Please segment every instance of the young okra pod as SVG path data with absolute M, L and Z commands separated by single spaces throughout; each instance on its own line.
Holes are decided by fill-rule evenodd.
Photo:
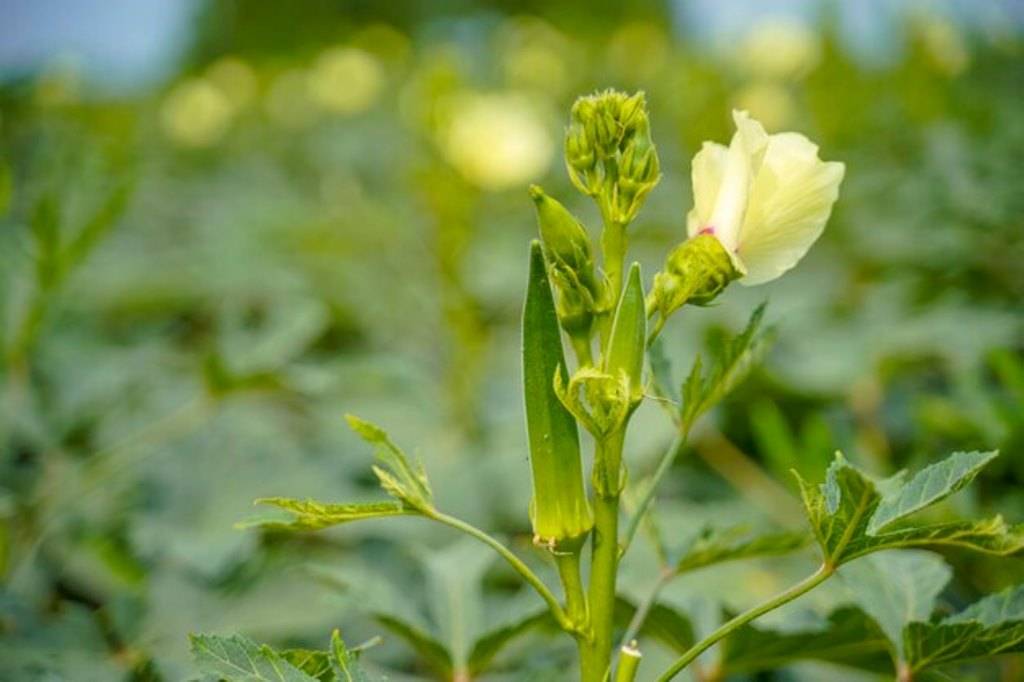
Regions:
M 554 378 L 566 371 L 560 330 L 542 247 L 538 240 L 531 244 L 528 288 L 523 315 L 523 375 L 525 406 L 533 489 L 531 516 L 536 542 L 555 549 L 579 545 L 592 526 L 592 515 L 585 491 L 578 432 L 575 419 L 561 403 L 554 390 Z

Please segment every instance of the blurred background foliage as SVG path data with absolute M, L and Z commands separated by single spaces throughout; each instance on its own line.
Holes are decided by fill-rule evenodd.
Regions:
M 538 181 L 596 227 L 597 215 L 570 187 L 561 164 L 561 133 L 573 97 L 604 86 L 646 90 L 664 174 L 630 236 L 648 277 L 684 233 L 690 159 L 704 139 L 728 140 L 730 107 L 747 108 L 771 130 L 799 129 L 821 144 L 823 157 L 848 164 L 841 197 L 825 235 L 797 270 L 765 289 L 732 288 L 714 309 L 688 309 L 668 326 L 665 347 L 681 372 L 695 351 L 739 327 L 764 297 L 780 338 L 762 369 L 702 425 L 669 481 L 657 517 L 666 535 L 684 540 L 711 517 L 802 527 L 790 469 L 819 481 L 834 449 L 879 475 L 924 464 L 955 449 L 1001 449 L 977 486 L 942 507 L 948 517 L 997 511 L 1024 521 L 1024 68 L 1020 6 L 1010 2 L 521 2 L 465 0 L 434 2 L 16 2 L 0 7 L 0 349 L 0 678 L 16 680 L 176 680 L 194 676 L 187 650 L 188 631 L 239 632 L 280 645 L 320 645 L 335 626 L 353 643 L 377 635 L 399 611 L 454 651 L 466 651 L 474 635 L 535 604 L 513 577 L 480 550 L 418 520 L 381 520 L 313 536 L 281 536 L 234 530 L 257 496 L 282 495 L 341 501 L 374 498 L 368 453 L 340 419 L 349 410 L 387 426 L 397 442 L 422 455 L 443 508 L 505 536 L 542 571 L 544 559 L 529 548 L 529 483 L 518 371 L 518 324 L 534 215 L 524 187 Z M 747 563 L 692 576 L 666 591 L 666 599 L 699 614 L 711 585 L 722 584 L 726 609 L 774 591 L 807 564 L 806 558 Z M 1024 578 L 1024 563 L 958 555 L 945 555 L 958 570 L 942 601 L 951 609 Z M 645 407 L 630 433 L 627 461 L 641 475 L 670 440 L 672 427 L 656 407 Z M 545 672 L 572 659 L 569 647 L 538 656 L 527 638 L 492 679 L 558 679 Z M 429 660 L 388 632 L 372 657 L 396 680 L 430 678 Z M 654 578 L 649 547 L 625 563 L 622 589 L 643 596 Z M 965 669 L 959 679 L 1022 679 L 1024 663 L 1010 658 Z M 757 679 L 874 679 L 819 666 L 798 666 Z

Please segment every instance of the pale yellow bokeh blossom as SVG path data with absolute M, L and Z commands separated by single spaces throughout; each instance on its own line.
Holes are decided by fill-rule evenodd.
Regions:
M 174 88 L 167 96 L 160 109 L 160 118 L 163 129 L 173 140 L 185 146 L 194 147 L 204 147 L 216 143 L 223 135 L 230 125 L 234 112 L 231 102 L 222 90 L 205 78 L 196 78 L 185 81 Z
M 384 68 L 376 57 L 361 49 L 350 47 L 335 47 L 324 51 L 316 60 L 308 75 L 309 94 L 316 103 L 329 112 L 346 115 L 353 115 L 369 109 L 377 100 L 383 89 L 385 78 Z
M 748 111 L 769 128 L 777 128 L 786 125 L 792 121 L 796 112 L 796 104 L 786 85 L 772 80 L 752 82 L 738 90 L 733 99 L 736 108 Z
M 450 119 L 442 135 L 442 147 L 447 160 L 469 181 L 484 189 L 495 191 L 511 188 L 539 178 L 549 167 L 554 151 L 554 143 L 544 118 L 530 99 L 517 93 L 460 95 L 451 102 Z
M 206 70 L 206 78 L 221 90 L 228 99 L 235 110 L 240 111 L 252 103 L 257 93 L 258 85 L 258 79 L 253 67 L 239 57 L 227 56 L 214 61 Z
M 802 77 L 814 69 L 820 60 L 821 53 L 820 40 L 817 34 L 805 24 L 794 20 L 778 19 L 770 19 L 757 24 L 742 41 L 736 53 L 741 68 L 751 74 L 763 78 L 776 78 L 781 79 Z
M 695 204 L 687 219 L 688 236 L 713 235 L 729 255 L 744 285 L 756 285 L 775 279 L 794 266 L 821 234 L 836 199 L 845 168 L 840 162 L 824 162 L 818 158 L 818 147 L 801 134 L 791 132 L 768 135 L 760 123 L 743 111 L 734 111 L 733 116 L 737 129 L 728 147 L 708 141 L 693 159 L 692 178 Z

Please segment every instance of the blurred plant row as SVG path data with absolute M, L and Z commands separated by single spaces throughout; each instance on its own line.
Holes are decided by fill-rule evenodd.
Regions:
M 422 456 L 446 510 L 506 535 L 529 556 L 529 480 L 517 376 L 524 245 L 536 226 L 525 184 L 541 180 L 552 194 L 571 196 L 560 158 L 561 116 L 575 94 L 608 85 L 647 90 L 664 177 L 634 225 L 635 254 L 654 272 L 666 248 L 682 239 L 690 196 L 687 162 L 704 139 L 728 139 L 730 107 L 746 107 L 771 130 L 799 128 L 847 163 L 847 179 L 828 231 L 810 257 L 769 291 L 772 314 L 786 320 L 766 363 L 699 429 L 671 476 L 657 523 L 683 546 L 711 518 L 802 527 L 791 469 L 817 483 L 836 449 L 879 477 L 954 450 L 1001 449 L 974 487 L 936 510 L 936 518 L 970 518 L 993 513 L 1024 520 L 1024 192 L 1024 125 L 1020 39 L 967 34 L 931 17 L 906 27 L 906 51 L 892 64 L 866 67 L 841 48 L 833 29 L 766 23 L 724 55 L 670 34 L 658 19 L 571 32 L 541 19 L 485 13 L 408 28 L 371 24 L 339 28 L 336 36 L 262 46 L 251 23 L 230 30 L 211 21 L 179 78 L 158 92 L 127 99 L 94 98 L 88 83 L 66 68 L 0 87 L 0 312 L 3 356 L 0 443 L 0 656 L 15 679 L 181 679 L 193 675 L 187 632 L 238 632 L 285 647 L 322 647 L 323 634 L 344 623 L 350 645 L 387 634 L 373 654 L 394 679 L 431 678 L 431 659 L 393 623 L 415 621 L 460 661 L 488 653 L 466 634 L 491 632 L 534 605 L 513 576 L 481 550 L 416 522 L 372 523 L 318 536 L 242 533 L 232 527 L 268 489 L 297 498 L 372 499 L 365 453 L 340 418 L 352 409 L 390 427 L 396 443 L 422 443 Z M 675 582 L 662 598 L 714 620 L 791 582 L 790 564 L 776 560 L 718 568 Z M 679 359 L 739 328 L 765 291 L 732 292 L 721 306 L 697 312 L 663 337 L 667 355 Z M 1024 567 L 950 552 L 956 580 L 935 590 L 950 612 L 1024 578 Z M 643 407 L 626 447 L 653 464 L 672 436 L 653 407 Z M 820 623 L 845 596 L 836 595 L 765 626 L 794 631 Z M 511 679 L 542 678 L 553 660 L 532 660 L 511 649 L 503 662 Z M 1024 664 L 1013 658 L 964 670 L 962 679 L 1018 679 Z M 642 599 L 652 580 L 641 562 L 623 567 L 622 589 Z M 743 584 L 721 604 L 701 601 L 702 584 Z M 792 674 L 820 680 L 821 669 L 800 665 Z M 569 208 L 594 216 L 582 200 Z

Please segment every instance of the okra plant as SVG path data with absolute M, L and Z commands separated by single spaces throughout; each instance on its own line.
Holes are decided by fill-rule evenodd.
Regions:
M 484 674 L 500 649 L 514 638 L 547 624 L 576 642 L 579 679 L 588 682 L 673 679 L 701 659 L 700 680 L 718 680 L 807 658 L 891 673 L 906 682 L 967 659 L 1024 650 L 1024 586 L 1010 588 L 951 614 L 935 614 L 936 598 L 950 576 L 940 558 L 924 549 L 949 548 L 1006 556 L 1024 551 L 1024 530 L 997 517 L 977 521 L 931 522 L 916 515 L 967 485 L 996 453 L 958 452 L 914 474 L 876 480 L 837 454 L 820 485 L 798 480 L 807 521 L 806 529 L 757 534 L 736 528 L 706 529 L 680 552 L 669 553 L 654 524 L 646 524 L 661 483 L 697 421 L 742 380 L 768 343 L 758 307 L 745 330 L 717 351 L 717 361 L 706 370 L 698 357 L 677 389 L 658 337 L 666 324 L 688 306 L 711 305 L 733 281 L 750 287 L 776 279 L 797 264 L 824 230 L 844 176 L 844 164 L 819 160 L 818 147 L 799 133 L 770 134 L 744 111 L 733 112 L 736 131 L 728 146 L 707 142 L 691 162 L 694 204 L 686 219 L 686 239 L 669 251 L 661 270 L 646 280 L 638 263 L 626 266 L 629 229 L 661 175 L 644 96 L 605 91 L 575 101 L 565 139 L 566 166 L 573 186 L 595 202 L 603 222 L 599 243 L 569 210 L 537 185 L 528 189 L 538 217 L 539 239 L 530 244 L 522 330 L 523 385 L 533 496 L 529 511 L 535 549 L 555 569 L 547 579 L 496 537 L 443 511 L 443 502 L 435 499 L 426 472 L 377 426 L 350 415 L 349 426 L 375 449 L 374 473 L 389 499 L 364 505 L 277 498 L 259 500 L 290 514 L 252 522 L 258 527 L 289 531 L 311 531 L 370 518 L 407 515 L 442 524 L 478 540 L 498 554 L 540 598 L 542 610 L 512 626 L 479 635 L 469 652 L 456 655 L 428 636 L 393 624 L 388 627 L 410 641 L 441 679 L 464 681 Z M 659 593 L 672 580 L 714 564 L 799 551 L 816 544 L 819 568 L 771 598 L 702 631 L 693 618 L 659 602 Z M 241 637 L 194 636 L 195 658 L 205 671 L 222 679 L 375 680 L 359 662 L 360 647 L 348 649 L 336 631 L 327 651 L 276 651 Z M 772 632 L 754 622 L 836 576 L 852 588 L 852 604 L 838 609 L 817 630 Z M 623 447 L 633 413 L 649 397 L 668 407 L 677 435 L 652 472 L 639 471 Z M 636 604 L 616 591 L 619 566 L 643 527 L 648 527 L 663 565 L 648 598 Z M 642 653 L 655 642 L 676 652 L 676 660 L 665 670 L 645 670 Z M 584 456 L 579 429 L 588 432 L 593 454 Z

